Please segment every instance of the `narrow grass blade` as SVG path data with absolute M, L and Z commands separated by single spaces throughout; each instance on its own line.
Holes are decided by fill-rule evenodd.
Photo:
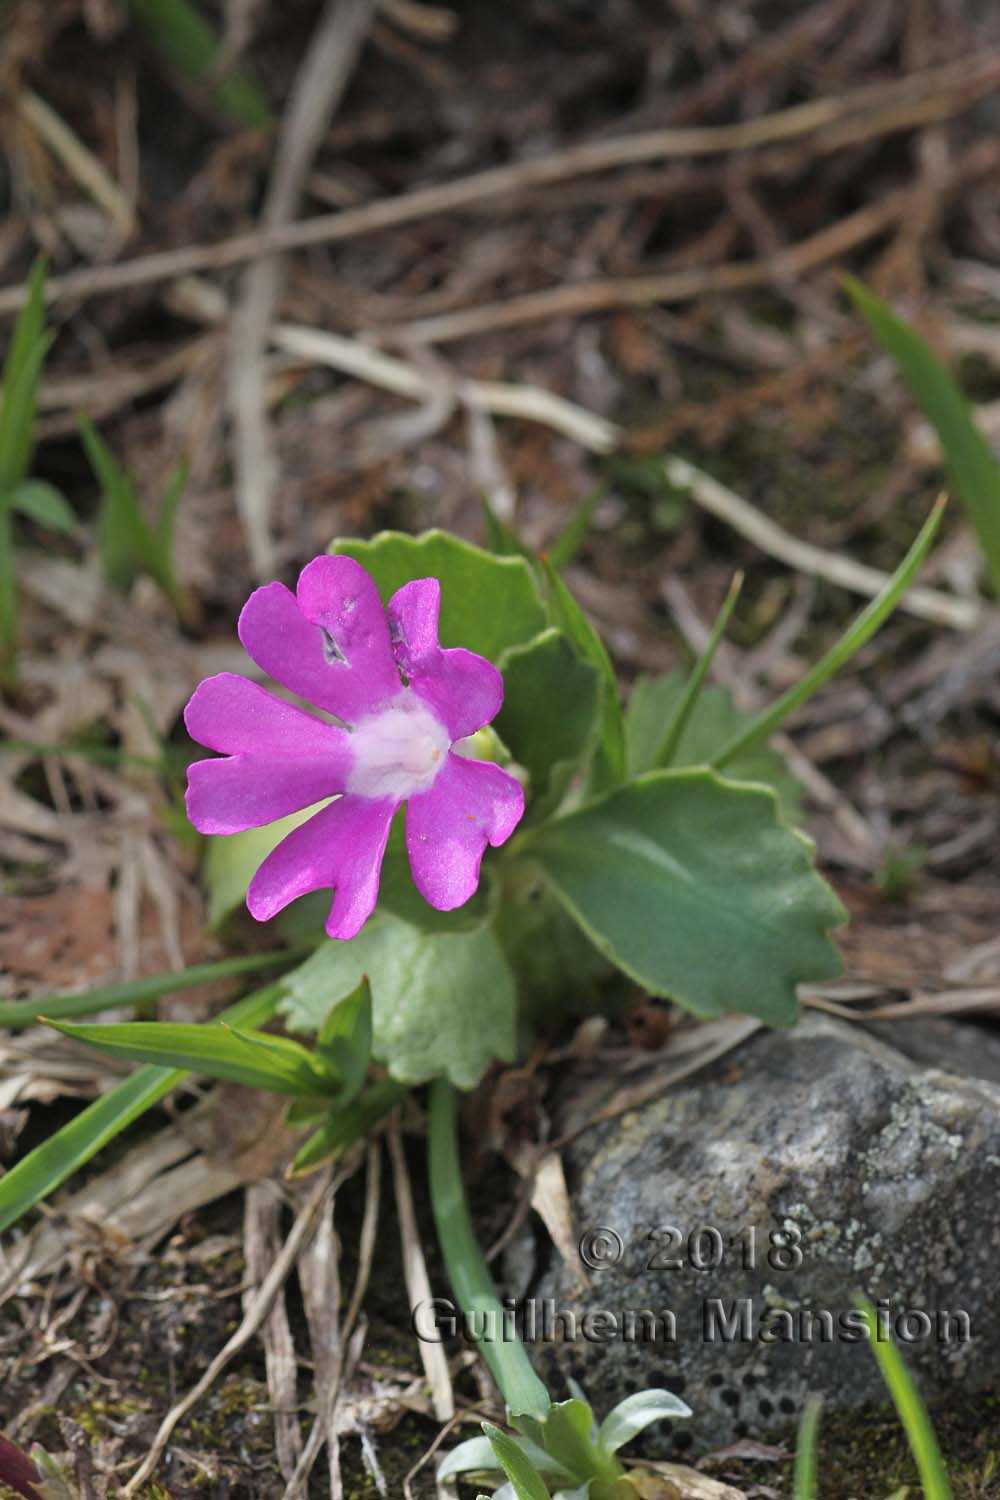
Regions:
M 371 1059 L 373 1035 L 373 1012 L 369 980 L 365 975 L 355 990 L 332 1007 L 316 1038 L 317 1059 L 325 1060 L 340 1080 L 338 1098 L 344 1105 L 360 1092 L 365 1080 Z
M 810 1397 L 806 1404 L 799 1428 L 794 1469 L 794 1500 L 817 1500 L 817 1444 L 819 1420 L 823 1401 L 818 1397 Z
M 209 83 L 215 98 L 224 111 L 237 122 L 251 126 L 262 126 L 270 123 L 271 115 L 266 98 L 256 84 L 243 73 L 232 73 L 217 80 L 213 77 L 217 62 L 219 45 L 218 37 L 198 8 L 188 0 L 128 0 L 129 8 L 134 18 L 169 64 L 196 81 Z
M 968 512 L 989 567 L 994 592 L 1000 596 L 1000 465 L 972 417 L 969 405 L 953 376 L 932 351 L 925 341 L 862 284 L 848 276 L 843 281 L 854 303 L 886 351 L 890 354 L 939 438 L 951 487 Z
M 202 984 L 282 965 L 290 965 L 312 949 L 304 947 L 235 956 L 214 962 L 195 965 L 184 969 L 92 989 L 78 994 L 41 996 L 22 1001 L 0 1002 L 0 1027 L 16 1029 L 33 1024 L 43 1013 L 48 1019 L 59 1020 L 91 1014 L 117 1006 L 145 1004 Z
M 104 574 L 114 587 L 127 588 L 140 571 L 155 571 L 155 559 L 152 538 L 140 508 L 132 480 L 116 460 L 89 418 L 81 415 L 79 422 L 82 441 L 101 492 L 98 526 L 98 537 Z
M 705 648 L 691 673 L 654 759 L 654 766 L 658 768 L 670 768 L 679 743 L 738 599 L 744 582 L 744 574 L 740 570 L 734 576 Z
M 590 790 L 596 792 L 618 784 L 625 778 L 625 744 L 624 717 L 617 677 L 607 651 L 599 635 L 548 558 L 543 556 L 541 561 L 547 586 L 547 603 L 551 623 L 564 633 L 579 656 L 597 669 L 601 682 L 601 702 L 599 739 L 591 770 Z
M 574 558 L 587 533 L 595 511 L 606 492 L 604 488 L 599 488 L 582 502 L 567 524 L 546 550 L 549 561 L 556 570 L 562 571 Z
M 10 1227 L 187 1077 L 187 1070 L 147 1066 L 138 1069 L 23 1158 L 0 1181 L 0 1233 Z M 277 981 L 248 995 L 221 1013 L 219 1019 L 238 1025 L 259 1026 L 274 1016 L 283 991 L 283 982 Z
M 43 1016 L 39 1018 L 67 1037 L 122 1059 L 199 1072 L 211 1077 L 296 1098 L 330 1093 L 336 1082 L 318 1066 L 311 1053 L 291 1039 L 234 1029 L 230 1024 L 211 1022 L 201 1024 L 185 1023 L 130 1022 L 80 1025 L 50 1021 Z
M 12 516 L 10 507 L 0 495 L 0 682 L 12 682 L 16 677 L 17 661 L 18 615 L 17 587 L 14 570 Z
M 946 502 L 944 495 L 937 502 L 905 558 L 882 590 L 859 615 L 841 638 L 802 679 L 771 705 L 750 719 L 746 727 L 720 749 L 710 763 L 714 769 L 721 770 L 738 754 L 766 741 L 795 709 L 805 702 L 869 640 L 889 616 L 922 565 L 937 532 Z
M 864 1318 L 868 1333 L 869 1342 L 902 1423 L 919 1472 L 925 1500 L 953 1500 L 952 1491 L 931 1421 L 900 1353 L 891 1338 L 880 1333 L 874 1307 L 867 1298 L 859 1297 L 856 1305 Z
M 350 1146 L 363 1137 L 401 1102 L 409 1091 L 409 1087 L 390 1078 L 378 1082 L 342 1108 L 337 1108 L 329 1117 L 304 1143 L 297 1153 L 288 1172 L 289 1177 L 302 1175 L 322 1163 L 335 1160 Z
M 40 258 L 34 265 L 29 281 L 27 299 L 17 319 L 3 370 L 0 410 L 0 490 L 6 492 L 27 474 L 33 446 L 38 391 L 48 341 L 44 329 L 46 263 Z
M 489 550 L 500 556 L 521 556 L 534 566 L 537 566 L 538 558 L 520 539 L 515 530 L 499 517 L 487 498 L 482 498 L 481 503 L 483 511 Z

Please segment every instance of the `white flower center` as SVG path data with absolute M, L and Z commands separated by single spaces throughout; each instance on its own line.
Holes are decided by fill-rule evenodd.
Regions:
M 402 800 L 429 789 L 444 764 L 451 743 L 447 730 L 429 707 L 409 689 L 404 688 L 388 707 L 358 722 L 351 736 L 351 746 L 356 757 L 345 790 L 369 799 L 393 797 Z

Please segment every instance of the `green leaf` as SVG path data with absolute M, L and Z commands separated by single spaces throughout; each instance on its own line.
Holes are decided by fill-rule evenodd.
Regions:
M 601 1423 L 597 1438 L 598 1445 L 604 1452 L 615 1453 L 652 1423 L 667 1419 L 691 1417 L 691 1410 L 678 1396 L 664 1389 L 647 1389 L 625 1398 L 610 1411 Z
M 823 1401 L 815 1395 L 807 1400 L 799 1427 L 794 1468 L 794 1500 L 817 1500 L 817 1461 L 816 1456 L 819 1420 Z
M 337 1159 L 345 1150 L 363 1137 L 401 1102 L 408 1092 L 407 1085 L 389 1079 L 379 1081 L 343 1107 L 339 1107 L 299 1149 L 289 1169 L 289 1175 L 300 1175 L 325 1162 Z
M 346 1104 L 360 1091 L 365 1081 L 371 1058 L 373 1030 L 371 992 L 366 975 L 353 992 L 331 1008 L 317 1035 L 316 1052 L 318 1057 L 325 1060 L 339 1080 L 338 1103 Z
M 551 627 L 527 644 L 510 649 L 501 662 L 505 689 L 504 702 L 495 726 L 517 761 L 530 773 L 533 817 L 542 817 L 553 811 L 562 799 L 575 771 L 584 763 L 593 745 L 601 686 L 597 668 L 577 656 L 562 633 Z
M 15 1029 L 34 1024 L 41 1013 L 53 1020 L 85 1015 L 118 1006 L 146 1004 L 190 988 L 250 972 L 293 963 L 297 955 L 296 950 L 278 950 L 231 957 L 218 961 L 71 994 L 38 996 L 22 1001 L 0 1002 L 0 1027 Z
M 437 1471 L 438 1481 L 460 1474 L 474 1474 L 485 1478 L 502 1473 L 491 1441 L 484 1435 L 465 1440 L 445 1456 Z M 531 1461 L 540 1475 L 557 1485 L 571 1484 L 573 1477 L 536 1443 L 527 1438 L 517 1437 L 512 1439 Z M 520 1425 L 522 1418 L 512 1419 L 513 1425 Z M 535 1423 L 537 1427 L 542 1431 L 542 1423 Z
M 552 1404 L 544 1420 L 544 1446 L 547 1453 L 570 1474 L 577 1483 L 594 1479 L 613 1479 L 622 1473 L 622 1468 L 611 1452 L 602 1452 L 596 1445 L 597 1431 L 591 1408 L 584 1400 L 574 1397 L 568 1400 Z
M 736 735 L 717 750 L 711 761 L 711 766 L 721 770 L 747 751 L 765 742 L 794 710 L 805 702 L 871 638 L 889 616 L 921 566 L 932 544 L 942 518 L 945 502 L 943 497 L 935 505 L 907 554 L 879 593 L 856 618 L 846 632 L 800 680 L 774 703 L 750 719 Z
M 243 73 L 231 72 L 221 78 L 217 77 L 218 37 L 191 0 L 128 0 L 129 8 L 134 18 L 169 64 L 197 81 L 208 83 L 220 107 L 238 123 L 251 126 L 265 126 L 271 121 L 271 114 L 266 98 L 255 82 Z
M 307 1049 L 289 1039 L 258 1032 L 238 1030 L 227 1024 L 209 1023 L 199 1024 L 150 1022 L 80 1025 L 50 1022 L 56 1031 L 118 1057 L 173 1068 L 183 1068 L 216 1078 L 295 1097 L 328 1094 L 336 1090 L 338 1081 Z
M 867 1298 L 859 1297 L 855 1302 L 865 1321 L 869 1342 L 904 1428 L 919 1473 L 925 1500 L 952 1500 L 952 1490 L 930 1418 L 900 1353 L 892 1339 L 883 1335 L 879 1328 L 874 1307 Z
M 373 1007 L 373 1054 L 399 1081 L 414 1084 L 445 1075 L 461 1088 L 473 1088 L 494 1057 L 509 1061 L 514 1055 L 516 1034 L 516 994 L 513 978 L 493 931 L 485 925 L 467 932 L 440 934 L 421 931 L 391 914 L 376 912 L 358 936 L 348 942 L 327 942 L 286 978 L 287 1000 L 282 1008 L 293 1031 L 316 1031 L 323 1024 L 332 1001 L 354 990 L 365 974 L 370 979 Z
M 638 983 L 704 1017 L 738 1009 L 773 1024 L 791 1024 L 797 1013 L 795 983 L 830 978 L 840 971 L 839 957 L 826 932 L 846 919 L 838 899 L 813 869 L 811 841 L 780 822 L 775 795 L 765 788 L 727 781 L 708 770 L 654 771 L 588 805 L 522 837 L 524 854 L 538 863 L 557 894 L 596 946 Z
M 464 647 L 496 663 L 507 649 L 534 638 L 546 625 L 545 613 L 530 565 L 521 557 L 495 556 L 445 532 L 434 529 L 414 538 L 397 532 L 382 532 L 369 541 L 340 538 L 331 543 L 330 551 L 350 556 L 360 562 L 374 579 L 384 604 L 399 587 L 415 578 L 436 577 L 441 585 L 440 640 L 444 647 Z
M 539 870 L 527 861 L 516 864 L 512 859 L 504 873 L 504 891 L 494 921 L 497 936 L 516 978 L 519 1016 L 522 1021 L 548 1023 L 557 1008 L 575 1015 L 593 1014 L 600 1004 L 599 986 L 613 971 L 606 956 L 597 950 L 547 886 Z
M 939 438 L 950 485 L 967 510 L 988 564 L 994 592 L 1000 595 L 1000 467 L 990 447 L 974 421 L 967 402 L 955 380 L 924 340 L 860 282 L 847 275 L 843 280 L 849 295 L 886 351 L 893 358 Z
M 514 1489 L 519 1500 L 549 1500 L 549 1491 L 534 1465 L 514 1438 L 510 1437 L 489 1423 L 483 1422 L 483 1431 L 489 1439 L 498 1462 Z
M 136 1071 L 90 1105 L 21 1159 L 0 1181 L 0 1233 L 6 1230 L 43 1199 L 187 1077 L 186 1070 L 147 1066 Z M 259 1026 L 272 1017 L 282 990 L 281 980 L 252 993 L 222 1012 L 218 1018 L 236 1025 Z
M 482 1435 L 465 1440 L 455 1448 L 448 1452 L 437 1469 L 438 1482 L 455 1475 L 473 1473 L 484 1475 L 500 1472 L 500 1468 L 493 1446 L 488 1437 Z
M 591 773 L 591 790 L 602 790 L 622 782 L 625 772 L 624 721 L 617 679 L 612 663 L 600 637 L 558 573 L 547 560 L 543 558 L 550 623 L 563 632 L 580 658 L 597 669 L 601 682 L 599 739 Z
M 627 762 L 629 778 L 654 769 L 663 769 L 658 760 L 665 729 L 677 712 L 685 692 L 685 681 L 678 673 L 656 678 L 640 676 L 633 685 L 626 715 Z M 753 717 L 736 708 L 730 692 L 720 685 L 710 685 L 700 690 L 672 754 L 674 767 L 709 766 L 721 748 L 742 733 Z M 801 791 L 780 754 L 764 744 L 741 754 L 727 765 L 727 774 L 734 780 L 763 783 L 776 791 L 784 818 L 793 825 L 801 822 Z
M 13 509 L 43 527 L 66 534 L 74 534 L 77 528 L 77 518 L 68 501 L 56 487 L 42 480 L 31 479 L 20 482 L 11 493 L 11 502 Z

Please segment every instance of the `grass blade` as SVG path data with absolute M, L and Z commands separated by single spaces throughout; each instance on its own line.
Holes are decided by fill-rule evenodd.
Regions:
M 390 1079 L 385 1079 L 378 1082 L 343 1107 L 336 1109 L 300 1147 L 288 1171 L 290 1177 L 304 1174 L 322 1163 L 337 1159 L 345 1149 L 364 1136 L 400 1103 L 409 1091 L 409 1086 Z
M 625 778 L 625 748 L 624 717 L 617 677 L 603 641 L 548 558 L 540 558 L 547 586 L 547 603 L 551 623 L 564 633 L 579 656 L 597 669 L 601 683 L 601 696 L 599 740 L 591 770 L 590 789 L 596 792 L 618 784 Z
M 3 399 L 0 408 L 0 488 L 5 491 L 22 479 L 27 471 L 32 451 L 37 395 L 47 343 L 44 327 L 46 264 L 43 258 L 35 262 L 29 279 L 27 299 L 17 319 L 4 367 L 2 382 Z
M 70 1038 L 122 1059 L 193 1071 L 214 1078 L 297 1098 L 328 1094 L 337 1083 L 300 1044 L 287 1038 L 237 1029 L 225 1022 L 191 1023 L 130 1022 L 80 1025 L 51 1021 L 44 1016 L 39 1019 Z
M 555 569 L 561 572 L 572 560 L 576 554 L 586 535 L 595 511 L 607 492 L 603 487 L 596 490 L 579 505 L 578 509 L 546 550 L 549 561 Z
M 44 329 L 46 261 L 39 259 L 34 265 L 29 282 L 27 299 L 16 321 L 0 382 L 0 681 L 12 682 L 16 675 L 18 611 L 13 552 L 12 492 L 27 474 L 33 446 L 38 393 L 48 341 Z
M 7 1229 L 47 1196 L 188 1076 L 187 1070 L 145 1065 L 122 1081 L 21 1160 L 0 1181 L 0 1233 Z M 278 980 L 250 994 L 222 1012 L 218 1019 L 237 1025 L 258 1026 L 274 1016 L 284 985 Z
M 743 572 L 739 571 L 734 576 L 705 648 L 690 675 L 655 757 L 654 767 L 669 768 L 673 761 L 676 750 L 742 589 L 744 578 Z
M 243 73 L 235 72 L 220 79 L 214 78 L 219 46 L 217 35 L 199 10 L 188 0 L 127 0 L 133 17 L 168 63 L 192 79 L 210 84 L 215 99 L 225 112 L 237 122 L 250 126 L 264 126 L 271 122 L 271 113 L 265 96 L 253 81 Z
M 285 949 L 231 957 L 214 962 L 194 965 L 184 969 L 96 988 L 76 994 L 41 996 L 22 1001 L 0 1002 L 0 1027 L 16 1029 L 33 1024 L 42 1013 L 49 1019 L 59 1020 L 91 1014 L 117 1006 L 146 1004 L 171 994 L 226 978 L 294 962 L 311 951 L 311 947 L 298 949 Z
M 712 768 L 720 770 L 738 754 L 767 740 L 790 714 L 810 697 L 865 644 L 891 614 L 896 604 L 919 570 L 932 544 L 940 523 L 946 501 L 943 495 L 937 502 L 906 556 L 881 591 L 858 616 L 842 637 L 802 679 L 771 705 L 749 720 L 747 725 L 718 752 L 711 762 Z
M 819 1421 L 822 1405 L 821 1397 L 811 1397 L 806 1403 L 799 1428 L 794 1469 L 794 1500 L 817 1500 L 817 1445 Z
M 881 1373 L 898 1412 L 919 1472 L 925 1500 L 953 1500 L 952 1491 L 932 1424 L 914 1383 L 899 1351 L 891 1338 L 880 1333 L 874 1307 L 867 1298 L 858 1297 L 857 1306 L 865 1321 L 870 1345 L 879 1364 Z
M 845 286 L 854 303 L 885 350 L 890 354 L 939 438 L 951 487 L 968 512 L 989 568 L 994 593 L 1000 595 L 1000 465 L 972 417 L 968 403 L 953 376 L 932 351 L 925 341 L 870 291 L 851 277 L 844 277 Z

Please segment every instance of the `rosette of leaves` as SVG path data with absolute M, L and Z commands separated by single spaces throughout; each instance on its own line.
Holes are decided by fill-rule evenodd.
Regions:
M 634 1500 L 637 1494 L 618 1455 L 619 1450 L 652 1423 L 692 1415 L 688 1407 L 672 1392 L 652 1388 L 625 1398 L 598 1425 L 588 1403 L 577 1389 L 572 1399 L 552 1404 L 542 1420 L 521 1415 L 510 1417 L 518 1433 L 511 1435 L 485 1422 L 482 1436 L 465 1441 L 449 1453 L 438 1469 L 439 1486 L 461 1477 L 489 1487 L 495 1500 L 600 1500 Z
M 815 869 L 812 843 L 798 827 L 796 785 L 767 739 L 779 723 L 870 636 L 895 604 L 928 550 L 937 522 L 936 512 L 885 590 L 805 679 L 768 710 L 752 718 L 740 713 L 723 688 L 702 688 L 708 656 L 690 676 L 639 680 L 626 713 L 615 672 L 603 644 L 556 569 L 543 559 L 485 551 L 442 531 L 335 542 L 332 550 L 355 557 L 373 577 L 384 600 L 411 579 L 434 576 L 441 582 L 441 645 L 462 645 L 494 661 L 504 675 L 505 703 L 492 728 L 468 749 L 513 769 L 527 785 L 527 809 L 522 825 L 505 848 L 488 853 L 478 896 L 456 912 L 438 913 L 419 898 L 406 865 L 401 816 L 390 837 L 377 912 L 357 938 L 337 943 L 324 939 L 320 919 L 328 898 L 305 898 L 282 919 L 297 941 L 315 935 L 316 951 L 288 977 L 281 1009 L 293 1031 L 315 1031 L 337 994 L 348 994 L 367 973 L 373 996 L 373 1055 L 397 1081 L 415 1085 L 442 1075 L 464 1089 L 475 1085 L 493 1059 L 511 1060 L 527 1042 L 534 1025 L 568 1007 L 594 1007 L 598 984 L 615 972 L 705 1018 L 741 1011 L 778 1026 L 795 1021 L 797 984 L 828 979 L 840 970 L 830 933 L 846 916 L 836 896 Z M 254 866 L 296 820 L 212 842 L 207 865 L 217 920 L 241 901 Z

